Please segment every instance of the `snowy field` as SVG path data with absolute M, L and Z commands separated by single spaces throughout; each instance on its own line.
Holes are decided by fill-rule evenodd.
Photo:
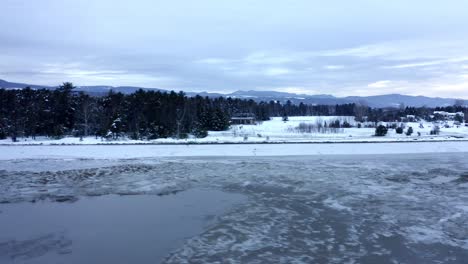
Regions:
M 0 140 L 0 145 L 28 145 L 33 144 L 52 145 L 75 144 L 191 144 L 232 143 L 287 143 L 342 142 L 390 142 L 413 141 L 468 141 L 468 127 L 463 124 L 459 126 L 454 125 L 452 121 L 447 121 L 447 128 L 444 123 L 439 124 L 440 130 L 440 135 L 430 135 L 430 131 L 434 128 L 434 124 L 427 122 L 420 122 L 398 123 L 398 125 L 403 125 L 405 133 L 408 127 L 412 127 L 414 131 L 412 135 L 408 136 L 404 134 L 397 134 L 394 129 L 390 129 L 387 135 L 383 137 L 375 137 L 375 128 L 368 128 L 364 127 L 360 128 L 354 127 L 337 129 L 333 133 L 329 131 L 310 133 L 302 133 L 296 129 L 301 123 L 315 125 L 317 124 L 328 125 L 337 120 L 342 123 L 346 121 L 353 126 L 358 126 L 353 117 L 347 116 L 304 116 L 302 117 L 289 117 L 289 121 L 285 122 L 279 117 L 275 117 L 271 120 L 262 122 L 255 125 L 232 125 L 228 131 L 210 131 L 206 138 L 173 139 L 173 138 L 150 140 L 133 140 L 127 139 L 109 140 L 93 137 L 89 137 L 81 139 L 76 137 L 68 137 L 56 140 L 43 137 L 38 137 L 34 140 L 30 138 L 19 138 L 17 142 L 13 143 L 10 139 Z
M 0 160 L 0 229 L 0 263 L 266 263 L 465 263 L 468 258 L 468 156 L 466 152 L 454 153 L 435 152 L 422 154 L 374 155 L 328 155 L 281 157 L 172 157 L 117 159 L 67 159 L 62 157 L 38 159 L 39 154 Z M 86 147 L 106 149 L 112 148 L 165 147 L 161 146 L 6 146 L 1 149 L 2 156 L 22 148 L 28 152 L 35 148 L 49 155 L 46 151 L 53 149 L 66 149 L 72 157 Z M 406 145 L 413 149 L 422 144 L 454 144 L 458 142 L 435 142 L 431 143 L 392 143 L 401 147 Z M 303 147 L 321 146 L 326 144 L 307 144 Z M 358 147 L 364 144 L 348 144 Z
M 447 123 L 450 127 L 441 127 L 441 133 L 435 136 L 429 134 L 435 125 L 427 122 L 416 122 L 398 123 L 398 125 L 403 125 L 405 133 L 408 127 L 412 127 L 414 131 L 412 135 L 408 136 L 404 134 L 397 134 L 394 129 L 390 129 L 387 135 L 383 137 L 375 137 L 375 128 L 364 128 L 365 122 L 361 128 L 357 128 L 357 124 L 354 117 L 350 116 L 304 116 L 302 117 L 289 117 L 289 120 L 285 122 L 279 117 L 274 117 L 271 121 L 266 121 L 256 125 L 236 125 L 231 127 L 229 131 L 213 132 L 204 140 L 219 142 L 239 141 L 266 142 L 377 142 L 400 141 L 414 141 L 418 140 L 422 141 L 443 140 L 468 140 L 468 128 L 463 125 L 459 126 L 454 126 L 452 121 Z M 302 133 L 296 129 L 300 124 L 315 125 L 320 124 L 329 125 L 337 120 L 341 123 L 346 122 L 353 126 L 352 128 L 341 128 L 334 132 L 328 131 L 309 133 Z

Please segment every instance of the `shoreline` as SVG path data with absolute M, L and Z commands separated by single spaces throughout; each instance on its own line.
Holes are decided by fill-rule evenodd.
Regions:
M 400 140 L 346 140 L 340 141 L 336 140 L 322 141 L 273 141 L 244 142 L 240 141 L 234 142 L 165 142 L 157 143 L 159 142 L 129 142 L 121 141 L 117 142 L 89 143 L 57 143 L 50 141 L 30 143 L 15 142 L 7 143 L 0 143 L 0 146 L 146 146 L 144 145 L 152 146 L 156 146 L 160 145 L 164 146 L 191 145 L 271 145 L 294 144 L 364 144 L 397 143 L 428 143 L 432 142 L 436 143 L 445 142 L 468 142 L 468 138 L 433 139 L 420 139 L 412 138 L 414 139 Z
M 123 144 L 83 145 L 0 145 L 0 161 L 32 159 L 123 159 L 189 157 L 224 157 L 283 156 L 305 156 L 338 155 L 367 155 L 390 154 L 451 153 L 468 153 L 468 141 L 413 142 L 378 142 L 356 143 L 327 143 L 313 144 L 309 143 L 255 144 L 173 144 L 169 145 L 155 144 L 147 144 L 127 145 Z

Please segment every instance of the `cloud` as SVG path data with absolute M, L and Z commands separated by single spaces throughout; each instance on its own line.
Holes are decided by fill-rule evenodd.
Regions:
M 452 94 L 459 94 L 462 96 L 460 97 L 468 98 L 468 81 L 464 81 L 466 82 L 460 82 L 448 84 L 436 84 L 431 87 L 427 87 L 429 91 L 435 94 L 443 95 L 453 97 Z
M 305 45 L 301 48 L 286 45 L 253 47 L 240 45 L 234 48 L 220 45 L 203 48 L 188 45 L 184 51 L 177 50 L 135 48 L 131 45 L 125 48 L 93 49 L 69 49 L 59 50 L 8 46 L 5 53 L 0 54 L 0 78 L 12 81 L 52 85 L 56 85 L 64 81 L 71 81 L 78 85 L 127 85 L 191 91 L 223 91 L 228 92 L 241 89 L 252 90 L 261 89 L 309 94 L 316 93 L 342 96 L 353 95 L 372 95 L 386 93 L 420 94 L 459 97 L 466 96 L 464 91 L 455 87 L 464 87 L 468 66 L 468 41 L 457 39 L 440 41 L 439 40 L 415 40 L 376 42 L 358 41 L 361 45 L 355 45 L 345 42 L 332 45 L 324 43 L 319 47 Z M 4 49 L 4 44 L 0 41 L 0 48 Z M 445 89 L 433 87 L 449 87 Z
M 277 87 L 273 89 L 274 91 L 292 93 L 301 95 L 303 94 L 312 95 L 317 94 L 317 91 L 312 89 L 308 87 L 293 87 L 287 86 L 285 87 Z
M 331 70 L 338 70 L 343 69 L 346 67 L 343 65 L 327 65 L 323 67 L 324 69 Z
M 382 68 L 391 69 L 401 69 L 419 67 L 428 66 L 439 65 L 445 62 L 443 61 L 427 61 L 429 62 L 412 63 L 395 65 L 391 66 L 385 66 Z
M 229 62 L 230 61 L 225 59 L 219 58 L 206 58 L 204 59 L 196 60 L 195 63 L 206 64 L 211 64 L 215 65 L 224 64 Z
M 292 72 L 290 69 L 277 67 L 273 67 L 271 68 L 267 68 L 264 72 L 265 75 L 270 76 L 276 76 L 288 74 Z
M 330 50 L 324 50 L 316 54 L 317 56 L 334 57 L 341 57 L 345 56 L 356 57 L 366 58 L 380 56 L 384 56 L 396 52 L 396 48 L 391 45 L 383 44 L 378 44 L 374 45 L 367 45 L 350 48 Z
M 368 84 L 367 87 L 372 88 L 384 88 L 389 87 L 389 85 L 393 82 L 389 80 L 381 80 L 383 81 L 379 81 L 372 83 Z
M 295 62 L 297 62 L 299 59 L 296 53 L 292 52 L 282 53 L 276 53 L 256 52 L 250 54 L 242 59 L 242 62 L 246 64 L 250 64 L 255 65 L 259 64 L 266 65 L 272 65 L 285 64 Z
M 444 64 L 453 63 L 463 62 L 468 60 L 468 57 L 462 57 L 460 58 L 455 58 L 440 60 L 431 61 L 427 61 L 411 63 L 402 64 L 390 66 L 385 66 L 382 68 L 391 69 L 402 69 L 420 67 L 431 66 Z
M 464 39 L 449 40 L 431 39 L 409 39 L 407 40 L 380 42 L 372 44 L 340 49 L 325 50 L 314 52 L 314 56 L 333 57 L 353 57 L 361 59 L 369 59 L 378 58 L 390 61 L 427 60 L 439 61 L 450 60 L 453 62 L 465 60 L 468 55 L 468 48 L 467 46 L 468 40 Z
M 66 81 L 72 81 L 79 85 L 106 84 L 111 85 L 130 85 L 182 90 L 228 91 L 247 89 L 300 89 L 312 92 L 342 95 L 364 95 L 387 92 L 449 94 L 449 92 L 430 90 L 425 87 L 460 85 L 468 67 L 467 63 L 456 59 L 468 58 L 468 39 L 465 35 L 468 24 L 466 13 L 468 1 L 460 1 L 448 5 L 439 0 L 430 2 L 395 0 L 377 4 L 370 0 L 340 1 L 341 8 L 337 10 L 335 1 L 324 2 L 301 0 L 291 3 L 261 0 L 254 2 L 241 0 L 228 2 L 207 0 L 193 1 L 167 1 L 139 0 L 132 4 L 127 1 L 101 0 L 66 1 L 48 0 L 36 1 L 16 0 L 2 2 L 2 15 L 0 21 L 0 77 L 12 81 L 53 85 Z M 459 97 L 465 92 L 457 90 L 452 96 Z M 181 5 L 193 12 L 181 12 Z M 330 32 L 340 32 L 339 36 Z
M 10 72 L 4 73 L 0 64 L 0 77 L 12 81 L 16 81 L 34 84 L 45 85 L 57 85 L 65 81 L 69 81 L 79 86 L 92 85 L 104 85 L 121 86 L 130 85 L 134 86 L 155 87 L 161 88 L 164 87 L 173 87 L 177 85 L 178 80 L 166 74 L 154 72 L 150 73 L 146 73 L 137 71 L 97 67 L 94 65 L 82 62 L 56 62 L 41 63 L 34 65 L 32 70 L 26 72 L 14 68 Z

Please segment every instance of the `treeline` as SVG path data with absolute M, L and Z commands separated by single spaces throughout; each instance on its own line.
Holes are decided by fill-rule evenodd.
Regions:
M 95 97 L 82 93 L 74 93 L 72 83 L 65 83 L 57 89 L 53 90 L 40 89 L 36 90 L 28 88 L 17 90 L 10 90 L 0 89 L 0 137 L 10 136 L 13 140 L 19 136 L 26 137 L 44 136 L 59 138 L 66 135 L 103 137 L 116 139 L 122 136 L 127 136 L 133 139 L 151 139 L 169 137 L 185 138 L 190 133 L 200 137 L 206 136 L 208 130 L 220 131 L 228 128 L 230 112 L 228 108 L 225 108 L 226 100 L 222 98 L 214 99 L 199 97 L 188 97 L 183 93 L 151 91 L 140 90 L 130 95 L 110 92 L 107 96 Z M 248 102 L 236 101 L 232 109 L 242 109 L 247 108 Z
M 0 89 L 0 138 L 11 137 L 14 141 L 18 137 L 27 137 L 46 136 L 54 138 L 59 138 L 68 135 L 83 137 L 92 135 L 112 139 L 127 136 L 133 139 L 151 139 L 171 137 L 184 138 L 191 134 L 197 137 L 203 137 L 207 135 L 207 131 L 220 131 L 228 129 L 230 124 L 230 118 L 237 115 L 248 114 L 254 115 L 258 120 L 266 120 L 274 116 L 296 116 L 317 115 L 328 116 L 332 115 L 345 116 L 355 116 L 360 121 L 394 121 L 403 116 L 410 114 L 421 116 L 429 116 L 435 109 L 421 108 L 388 109 L 374 109 L 366 106 L 353 104 L 335 105 L 306 105 L 302 103 L 298 105 L 293 104 L 289 101 L 283 104 L 275 101 L 261 102 L 232 98 L 187 97 L 183 92 L 165 92 L 146 90 L 140 90 L 132 94 L 127 95 L 110 91 L 106 96 L 91 96 L 87 94 L 74 92 L 72 83 L 65 83 L 57 89 L 52 90 L 43 89 L 35 90 L 28 88 L 14 90 Z M 449 110 L 466 112 L 466 108 L 454 108 Z
M 468 118 L 468 107 L 460 105 L 456 105 L 452 106 L 438 107 L 433 108 L 423 107 L 411 107 L 389 108 L 369 109 L 366 111 L 370 117 L 369 121 L 373 121 L 376 122 L 381 121 L 386 122 L 405 121 L 407 116 L 413 116 L 417 119 L 422 119 L 428 121 L 433 121 L 444 120 L 444 117 L 439 115 L 434 115 L 434 111 L 443 111 L 451 113 L 461 112 L 464 113 L 464 119 Z M 457 121 L 464 122 L 463 117 L 456 116 L 462 118 Z

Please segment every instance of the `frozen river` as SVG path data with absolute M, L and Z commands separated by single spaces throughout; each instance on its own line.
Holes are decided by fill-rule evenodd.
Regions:
M 0 263 L 7 263 L 207 263 L 466 263 L 468 253 L 468 153 L 422 154 L 348 155 L 269 157 L 216 157 L 112 159 L 14 159 L 0 161 Z

